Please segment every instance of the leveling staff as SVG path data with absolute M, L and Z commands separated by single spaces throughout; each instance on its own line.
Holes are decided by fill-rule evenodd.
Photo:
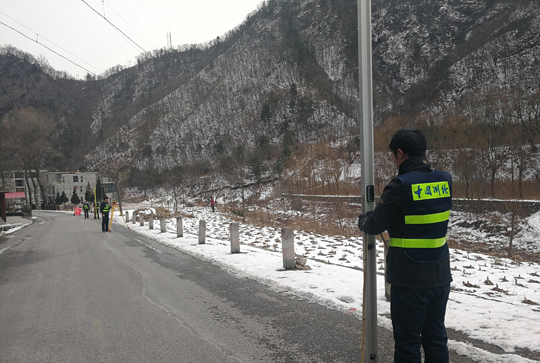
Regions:
M 105 196 L 104 200 L 100 205 L 100 209 L 102 216 L 102 231 L 104 232 L 108 232 L 109 230 L 109 216 L 110 206 L 108 202 L 108 198 L 109 197 Z
M 451 275 L 449 253 L 447 242 L 447 229 L 452 202 L 452 180 L 450 174 L 442 171 L 433 170 L 425 156 L 427 144 L 425 138 L 420 131 L 403 129 L 395 133 L 389 145 L 398 174 L 385 188 L 381 197 L 382 202 L 377 205 L 374 211 L 359 216 L 358 226 L 363 231 L 371 235 L 377 235 L 387 230 L 390 237 L 386 276 L 387 282 L 391 284 L 391 315 L 395 344 L 394 362 L 399 363 L 421 363 L 420 345 L 424 348 L 426 363 L 449 363 L 447 335 L 444 323 L 446 308 L 450 290 Z

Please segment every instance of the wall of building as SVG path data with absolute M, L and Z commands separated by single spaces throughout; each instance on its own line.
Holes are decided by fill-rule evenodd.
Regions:
M 45 189 L 46 200 L 55 201 L 57 191 L 61 195 L 63 191 L 70 200 L 72 196 L 74 188 L 80 200 L 84 201 L 86 190 L 89 185 L 92 193 L 97 182 L 98 172 L 56 172 L 40 171 L 40 177 Z M 25 179 L 25 173 L 22 171 L 4 171 L 3 178 L 5 184 L 2 188 L 3 191 L 12 192 L 24 192 L 26 195 L 26 201 L 28 201 L 29 195 L 27 186 L 29 185 L 32 189 L 32 199 L 31 203 L 35 202 L 34 195 L 37 194 L 40 202 L 42 201 L 41 194 L 36 178 L 33 184 L 31 178 Z M 106 177 L 101 177 L 100 179 L 106 194 L 112 197 L 115 190 L 114 184 Z M 24 199 L 17 203 L 26 203 Z M 35 183 L 36 189 L 32 187 Z
M 9 204 L 17 203 L 19 205 L 25 205 L 29 203 L 30 196 L 33 198 L 30 204 L 35 203 L 35 195 L 37 194 L 40 200 L 40 193 L 38 183 L 36 178 L 25 178 L 25 172 L 20 170 L 16 170 L 14 171 L 3 171 L 3 175 L 2 179 L 4 184 L 0 186 L 2 190 L 13 193 L 25 193 L 25 198 L 18 198 L 15 200 L 9 200 L 8 203 Z M 29 193 L 28 187 L 29 185 L 31 189 L 31 193 Z
M 74 188 L 80 200 L 84 201 L 86 191 L 89 186 L 92 193 L 97 182 L 98 174 L 97 172 L 49 172 L 43 174 L 43 182 L 44 182 L 47 199 L 54 201 L 56 194 L 64 192 L 69 199 L 72 197 Z M 110 181 L 104 176 L 101 180 L 101 182 L 105 187 L 106 193 L 109 188 Z

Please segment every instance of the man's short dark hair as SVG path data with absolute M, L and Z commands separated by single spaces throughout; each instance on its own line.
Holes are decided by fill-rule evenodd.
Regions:
M 401 129 L 394 134 L 391 141 L 389 145 L 390 150 L 392 151 L 394 155 L 397 155 L 398 149 L 402 150 L 404 154 L 408 155 L 409 157 L 420 156 L 425 156 L 427 147 L 427 142 L 424 136 L 420 130 L 405 129 Z

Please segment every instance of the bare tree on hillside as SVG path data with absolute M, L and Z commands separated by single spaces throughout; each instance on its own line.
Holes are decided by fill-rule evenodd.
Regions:
M 53 153 L 51 146 L 50 139 L 55 127 L 55 124 L 52 117 L 49 113 L 32 108 L 24 108 L 12 112 L 6 116 L 4 127 L 4 135 L 5 145 L 9 152 L 22 168 L 33 183 L 37 182 L 41 192 L 42 200 L 45 201 L 45 189 L 40 177 L 40 172 Z M 38 198 L 35 194 L 35 204 L 38 205 Z
M 504 89 L 497 87 L 483 94 L 473 95 L 469 97 L 464 111 L 471 119 L 477 130 L 476 144 L 479 151 L 480 164 L 485 168 L 489 170 L 490 178 L 490 194 L 493 199 L 495 196 L 495 181 L 497 173 L 509 157 L 507 123 L 504 115 L 504 111 L 507 100 L 507 95 Z
M 439 110 L 430 114 L 420 115 L 417 121 L 417 127 L 424 132 L 428 145 L 430 160 L 434 167 L 440 170 L 450 171 L 454 162 L 454 154 L 462 145 L 460 137 L 460 133 L 464 122 L 463 118 L 459 114 L 459 110 L 452 107 Z
M 221 161 L 221 167 L 223 171 L 229 178 L 233 184 L 241 189 L 242 209 L 242 222 L 245 223 L 246 208 L 245 193 L 245 186 L 247 182 L 248 170 L 247 172 L 248 156 L 248 151 L 243 144 L 237 143 L 239 144 L 231 144 L 223 157 Z
M 432 133 L 440 130 L 439 139 L 434 145 L 438 145 L 439 149 L 438 154 L 451 154 L 453 161 L 451 169 L 458 179 L 463 185 L 466 198 L 481 198 L 485 197 L 485 192 L 482 186 L 486 178 L 486 165 L 483 164 L 480 156 L 484 146 L 480 132 L 469 115 L 464 116 L 459 114 L 457 111 L 447 115 L 444 124 L 437 125 L 436 129 L 432 131 Z
M 513 243 L 515 235 L 519 232 L 517 219 L 518 220 L 526 215 L 525 211 L 523 207 L 523 200 L 513 199 L 515 200 L 509 200 L 504 203 L 504 206 L 508 213 L 510 213 L 509 231 L 508 252 L 508 258 L 514 258 L 513 251 Z
M 128 165 L 121 159 L 117 158 L 110 161 L 102 168 L 102 174 L 109 178 L 115 185 L 117 190 L 117 201 L 121 212 L 123 215 L 122 206 L 122 202 L 124 190 L 124 185 L 126 181 L 129 177 L 131 171 Z
M 536 151 L 537 144 L 540 140 L 540 90 L 536 90 L 536 92 L 527 94 L 521 85 L 517 85 L 511 89 L 511 118 L 522 125 L 524 133 L 524 139 L 527 143 L 532 151 Z
M 322 190 L 324 190 L 324 185 L 328 183 L 328 179 L 326 175 L 316 175 L 321 173 L 316 171 L 318 162 L 323 157 L 317 151 L 315 147 L 311 145 L 301 145 L 298 149 L 297 157 L 303 161 L 297 165 L 298 172 L 296 178 L 297 192 L 302 193 L 307 193 L 309 192 L 316 193 L 317 183 L 318 179 L 320 179 L 322 183 Z
M 168 172 L 164 179 L 165 187 L 171 191 L 173 198 L 173 204 L 174 212 L 177 212 L 180 203 L 183 195 L 185 194 L 185 176 L 187 168 L 177 167 L 172 170 Z
M 375 184 L 377 188 L 377 193 L 382 194 L 384 187 L 396 174 L 395 167 L 389 153 L 385 152 L 386 153 L 379 153 L 375 154 Z
M 514 168 L 516 168 L 518 173 L 518 193 L 520 198 L 523 198 L 523 179 L 526 171 L 533 167 L 532 162 L 532 153 L 536 153 L 538 149 L 537 145 L 540 140 L 540 90 L 536 90 L 536 92 L 528 93 L 519 85 L 515 85 L 509 92 L 509 100 L 505 112 L 508 119 L 512 121 L 512 127 L 510 128 L 512 135 L 512 146 L 511 150 L 512 164 L 512 178 L 514 181 Z
M 343 166 L 341 160 L 343 160 L 345 156 L 342 150 L 334 149 L 330 149 L 329 155 L 329 159 L 325 162 L 326 170 L 331 176 L 336 188 L 336 194 L 339 194 L 340 190 L 339 189 L 340 178 L 342 177 L 343 173 Z

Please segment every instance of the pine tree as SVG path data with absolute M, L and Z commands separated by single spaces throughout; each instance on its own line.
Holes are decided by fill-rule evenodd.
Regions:
M 92 190 L 89 182 L 88 181 L 87 187 L 85 193 L 85 201 L 90 202 L 94 202 L 94 195 L 93 190 Z
M 61 205 L 62 203 L 62 198 L 59 192 L 56 193 L 55 201 L 55 205 Z
M 78 205 L 80 203 L 80 199 L 76 192 L 76 187 L 74 187 L 73 190 L 73 194 L 70 200 L 74 205 Z
M 69 199 L 65 193 L 65 191 L 63 191 L 60 198 L 61 198 L 60 200 L 60 204 L 63 204 L 69 201 Z
M 98 202 L 101 201 L 103 196 L 104 196 L 102 183 L 101 182 L 100 178 L 98 177 L 97 179 L 95 192 L 96 194 L 96 199 Z

